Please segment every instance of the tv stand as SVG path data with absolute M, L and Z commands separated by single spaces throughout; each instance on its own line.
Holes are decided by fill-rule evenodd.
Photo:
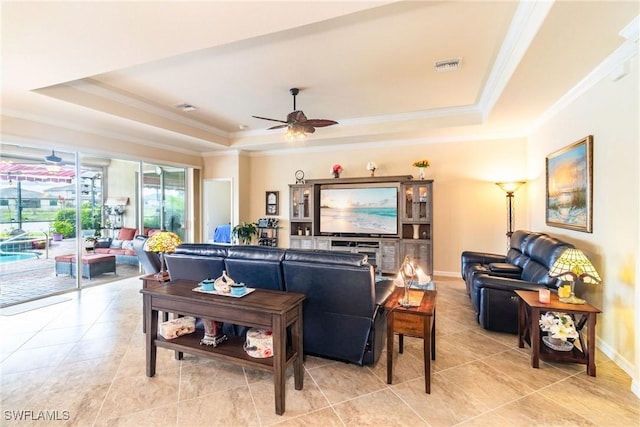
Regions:
M 416 260 L 426 274 L 433 276 L 433 180 L 414 180 L 409 176 L 402 176 L 349 178 L 308 180 L 302 184 L 290 184 L 290 221 L 289 248 L 338 251 L 367 254 L 370 263 L 376 266 L 376 271 L 385 274 L 396 274 L 403 259 L 408 256 Z M 399 219 L 398 236 L 365 235 L 354 235 L 350 233 L 336 233 L 332 235 L 321 235 L 319 228 L 319 195 L 321 186 L 327 184 L 367 184 L 391 183 L 400 185 L 398 212 Z

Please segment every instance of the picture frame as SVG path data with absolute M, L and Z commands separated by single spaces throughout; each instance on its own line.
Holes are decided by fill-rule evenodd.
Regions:
M 593 136 L 590 135 L 578 141 L 550 154 L 546 158 L 546 224 L 550 226 L 570 229 L 583 232 L 593 233 Z
M 265 198 L 265 215 L 278 215 L 279 213 L 278 205 L 279 197 L 279 191 L 267 191 Z

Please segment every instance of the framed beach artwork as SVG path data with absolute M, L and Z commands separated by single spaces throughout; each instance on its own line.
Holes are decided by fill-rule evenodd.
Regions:
M 593 185 L 593 136 L 590 135 L 547 156 L 546 161 L 546 225 L 564 228 L 591 233 L 592 231 Z

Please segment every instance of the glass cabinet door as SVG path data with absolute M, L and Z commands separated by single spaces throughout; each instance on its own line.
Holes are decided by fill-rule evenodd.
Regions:
M 308 186 L 291 186 L 291 219 L 308 220 L 311 218 L 311 188 Z
M 404 203 L 403 216 L 405 221 L 427 221 L 430 219 L 429 208 L 430 200 L 429 185 L 425 183 L 426 184 L 409 184 L 404 186 Z

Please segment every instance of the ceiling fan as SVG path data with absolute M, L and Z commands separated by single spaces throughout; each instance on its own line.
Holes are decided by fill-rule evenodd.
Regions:
M 302 110 L 296 110 L 296 97 L 299 92 L 299 88 L 291 88 L 290 92 L 293 97 L 293 111 L 287 115 L 287 121 L 257 116 L 251 116 L 259 119 L 283 123 L 269 128 L 268 130 L 283 128 L 287 128 L 286 136 L 292 139 L 297 139 L 304 138 L 307 133 L 314 133 L 316 127 L 323 127 L 338 124 L 336 121 L 324 119 L 307 119 L 307 118 Z

